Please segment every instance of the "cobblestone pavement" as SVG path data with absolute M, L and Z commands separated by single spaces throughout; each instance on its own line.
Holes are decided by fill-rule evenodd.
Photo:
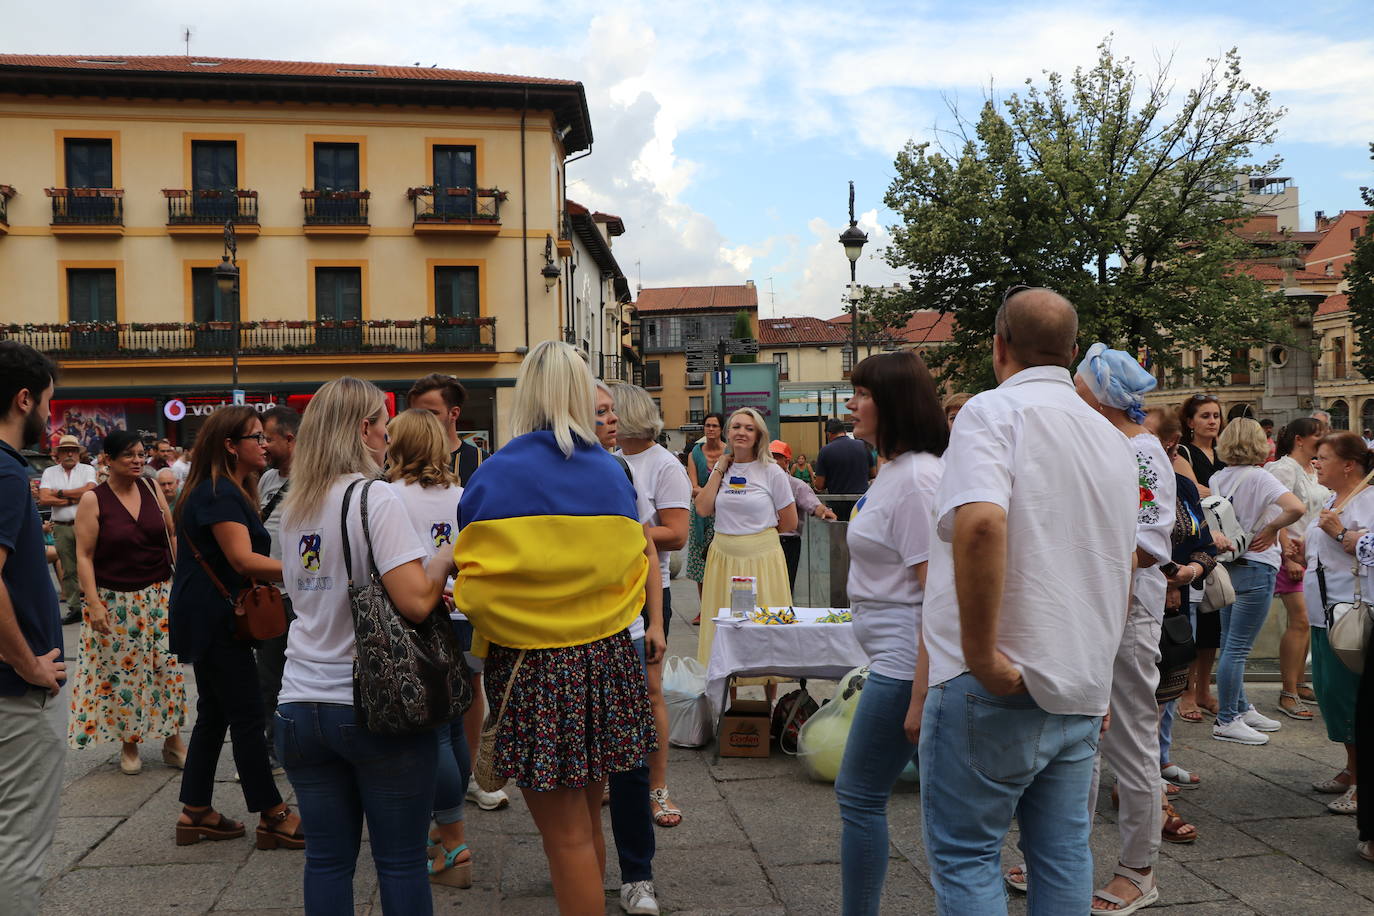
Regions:
M 1321 724 L 1287 721 L 1267 747 L 1255 748 L 1213 741 L 1206 725 L 1177 724 L 1175 761 L 1203 776 L 1203 788 L 1184 794 L 1177 807 L 1200 831 L 1195 846 L 1164 846 L 1158 870 L 1162 901 L 1148 911 L 1159 916 L 1374 913 L 1374 867 L 1356 857 L 1354 818 L 1330 814 L 1309 784 L 1332 775 L 1344 763 L 1341 749 L 1327 741 Z M 300 913 L 302 853 L 254 850 L 251 839 L 177 847 L 172 841 L 180 774 L 161 765 L 154 748 L 145 753 L 145 770 L 133 778 L 118 772 L 116 747 L 67 754 L 64 794 L 43 913 L 67 916 L 91 914 Z M 832 786 L 810 782 L 791 758 L 726 759 L 713 766 L 709 751 L 672 750 L 669 787 L 686 814 L 681 827 L 657 832 L 656 882 L 664 912 L 686 914 L 838 914 L 839 817 Z M 437 913 L 542 914 L 555 912 L 538 835 L 516 792 L 509 808 L 492 813 L 468 807 L 469 840 L 474 852 L 474 886 L 468 890 L 434 888 Z M 892 845 L 884 911 L 900 915 L 935 912 L 919 830 L 919 795 L 904 785 L 891 802 Z M 696 598 L 693 583 L 676 579 L 670 654 L 694 655 Z M 1107 778 L 1092 843 L 1100 883 L 1109 875 L 1117 846 Z M 364 845 L 354 887 L 358 914 L 381 914 L 370 855 Z M 232 817 L 246 815 L 226 748 L 216 800 Z M 1250 691 L 1260 710 L 1272 712 L 1278 686 L 1256 684 Z M 607 879 L 607 913 L 620 913 L 613 855 Z M 1008 840 L 1007 860 L 1016 862 L 1015 835 Z M 1011 913 L 1024 913 L 1024 901 L 1013 896 Z M 76 646 L 75 627 L 68 627 L 68 646 Z

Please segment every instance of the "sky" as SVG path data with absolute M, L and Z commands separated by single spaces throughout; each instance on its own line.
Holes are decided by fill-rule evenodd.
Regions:
M 580 80 L 585 85 L 595 138 L 592 155 L 569 166 L 569 196 L 588 206 L 622 216 L 627 230 L 613 249 L 632 286 L 736 284 L 752 279 L 760 289 L 760 315 L 834 316 L 842 311 L 849 266 L 836 237 L 847 224 L 847 181 L 855 181 L 859 222 L 871 239 L 858 266 L 859 283 L 889 284 L 905 278 L 881 258 L 895 215 L 882 205 L 902 145 L 947 137 L 957 112 L 972 119 L 987 96 L 1001 99 L 1044 74 L 1091 66 L 1104 37 L 1146 72 L 1169 59 L 1178 95 L 1195 85 L 1207 62 L 1236 46 L 1247 78 L 1287 109 L 1276 145 L 1255 160 L 1278 154 L 1301 194 L 1301 229 L 1312 229 L 1314 212 L 1359 208 L 1359 186 L 1374 184 L 1368 145 L 1374 138 L 1374 26 L 1367 0 L 1311 0 L 1303 4 L 1225 0 L 1062 0 L 820 3 L 809 0 L 700 0 L 690 3 L 505 0 L 495 4 L 464 0 L 65 0 L 61 8 L 19 0 L 0 0 L 0 53 L 183 54 L 182 29 L 190 26 L 192 54 L 367 64 L 414 64 Z

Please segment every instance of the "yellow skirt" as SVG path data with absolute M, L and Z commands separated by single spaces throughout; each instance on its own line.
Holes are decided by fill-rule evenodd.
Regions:
M 736 576 L 754 576 L 757 580 L 757 604 L 764 606 L 790 606 L 792 602 L 787 566 L 776 529 L 771 528 L 754 535 L 729 535 L 716 532 L 708 553 L 702 589 L 698 660 L 708 667 L 714 635 L 713 618 L 724 608 L 729 608 L 731 579 Z

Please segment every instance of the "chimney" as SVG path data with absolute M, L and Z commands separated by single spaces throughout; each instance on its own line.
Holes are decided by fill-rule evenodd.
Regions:
M 1325 231 L 1328 227 L 1328 221 L 1324 210 L 1320 210 L 1315 211 L 1314 227 L 1316 231 Z
M 750 279 L 746 280 L 745 287 L 748 289 L 755 289 L 755 285 L 754 280 Z

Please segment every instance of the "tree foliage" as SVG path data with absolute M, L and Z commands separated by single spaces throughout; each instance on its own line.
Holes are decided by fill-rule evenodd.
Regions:
M 1048 286 L 1064 294 L 1079 310 L 1082 344 L 1100 340 L 1135 351 L 1147 348 L 1165 367 L 1176 365 L 1182 351 L 1208 346 L 1218 357 L 1208 371 L 1216 378 L 1227 372 L 1231 351 L 1282 335 L 1273 306 L 1259 282 L 1233 265 L 1257 254 L 1232 228 L 1251 214 L 1238 176 L 1275 171 L 1279 161 L 1251 164 L 1252 149 L 1272 142 L 1282 110 L 1271 106 L 1269 94 L 1244 80 L 1236 51 L 1209 62 L 1197 85 L 1175 104 L 1167 61 L 1148 79 L 1138 74 L 1131 59 L 1115 57 L 1109 39 L 1101 44 L 1096 64 L 1067 78 L 1052 72 L 1000 104 L 986 100 L 974 124 L 960 119 L 960 146 L 950 151 L 911 141 L 898 155 L 886 202 L 901 218 L 885 256 L 891 265 L 909 270 L 909 290 L 874 302 L 875 313 L 888 325 L 901 325 L 916 309 L 929 308 L 956 314 L 955 341 L 929 355 L 944 378 L 975 389 L 991 384 L 990 339 L 1002 291 L 1017 283 Z
M 1370 217 L 1364 233 L 1355 241 L 1352 261 L 1346 266 L 1345 277 L 1347 284 L 1348 303 L 1354 328 L 1359 342 L 1354 361 L 1358 370 L 1367 379 L 1374 379 L 1374 216 Z M 1374 208 L 1374 187 L 1361 187 L 1361 195 L 1367 206 Z M 1370 143 L 1371 160 L 1374 160 L 1374 143 Z
M 754 338 L 754 331 L 748 310 L 741 309 L 736 314 L 731 336 L 734 340 L 748 340 Z M 757 363 L 757 356 L 753 354 L 737 354 L 730 357 L 730 363 Z

